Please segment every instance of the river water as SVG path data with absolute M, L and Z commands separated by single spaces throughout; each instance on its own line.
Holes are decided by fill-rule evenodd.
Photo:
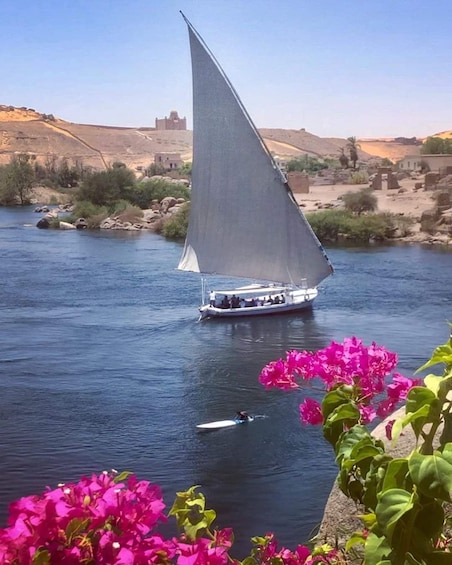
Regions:
M 292 546 L 306 539 L 319 522 L 335 475 L 332 452 L 321 436 L 320 429 L 301 426 L 297 410 L 303 394 L 263 390 L 257 379 L 262 366 L 293 348 L 314 350 L 351 335 L 380 344 L 400 354 L 399 370 L 408 376 L 427 359 L 435 346 L 448 340 L 447 320 L 452 320 L 451 302 L 452 254 L 446 250 L 406 246 L 328 249 L 337 273 L 323 284 L 312 313 L 232 321 L 196 322 L 201 287 L 198 275 L 175 270 L 183 247 L 154 234 L 39 230 L 34 227 L 38 218 L 31 209 L 0 209 L 0 526 L 5 526 L 8 504 L 14 499 L 104 469 L 132 470 L 140 477 L 162 485 L 167 506 L 171 506 L 175 492 L 200 484 L 210 507 L 216 508 L 219 526 L 233 526 L 236 537 L 236 555 L 242 556 L 250 549 L 249 537 L 275 531 L 282 543 Z M 195 424 L 232 417 L 238 409 L 267 416 L 245 426 L 204 434 L 196 431 Z

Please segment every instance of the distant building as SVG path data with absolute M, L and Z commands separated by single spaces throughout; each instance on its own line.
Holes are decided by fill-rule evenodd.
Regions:
M 407 155 L 397 163 L 398 167 L 400 171 L 420 171 L 427 166 L 430 171 L 435 172 L 439 172 L 444 168 L 452 166 L 452 155 L 444 154 L 429 154 L 425 155 Z
M 155 164 L 162 166 L 167 170 L 176 170 L 182 167 L 183 161 L 180 154 L 174 153 L 156 153 L 154 159 Z
M 155 122 L 157 130 L 187 130 L 186 123 L 186 118 L 179 118 L 178 113 L 176 110 L 170 112 L 170 116 L 165 118 L 161 119 L 156 118 Z

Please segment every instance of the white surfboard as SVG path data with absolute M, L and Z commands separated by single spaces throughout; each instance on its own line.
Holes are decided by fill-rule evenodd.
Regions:
M 243 420 L 233 419 L 217 421 L 212 422 L 198 425 L 196 426 L 198 429 L 211 430 L 225 428 L 253 421 L 254 417 L 249 417 L 248 420 Z

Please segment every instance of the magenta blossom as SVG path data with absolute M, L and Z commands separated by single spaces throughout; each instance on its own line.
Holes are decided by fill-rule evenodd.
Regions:
M 343 343 L 332 342 L 329 346 L 316 352 L 297 351 L 295 350 L 287 352 L 286 358 L 268 364 L 262 371 L 259 378 L 260 382 L 267 388 L 273 387 L 287 390 L 309 386 L 319 383 L 324 391 L 328 392 L 342 385 L 349 387 L 350 400 L 355 404 L 360 413 L 361 423 L 366 424 L 370 422 L 377 416 L 384 417 L 395 409 L 398 402 L 405 400 L 408 392 L 412 387 L 421 384 L 419 380 L 404 377 L 397 373 L 393 374 L 392 381 L 387 382 L 398 363 L 397 355 L 374 343 L 366 347 L 359 338 L 352 337 L 344 339 Z M 324 423 L 320 405 L 315 401 L 307 399 L 300 405 L 300 413 L 303 423 L 319 424 Z M 384 397 L 385 389 L 388 396 Z
M 300 414 L 302 422 L 308 424 L 317 425 L 323 423 L 323 417 L 322 413 L 321 406 L 316 400 L 310 398 L 306 398 L 300 406 Z

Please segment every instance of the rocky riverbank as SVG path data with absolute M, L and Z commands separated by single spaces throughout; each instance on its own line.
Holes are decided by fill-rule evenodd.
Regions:
M 378 204 L 378 212 L 386 212 L 411 218 L 413 222 L 409 234 L 394 238 L 401 242 L 452 246 L 452 179 L 445 178 L 443 188 L 439 191 L 442 197 L 438 199 L 438 191 L 424 190 L 424 177 L 419 177 L 415 179 L 407 178 L 400 180 L 398 189 L 387 189 L 374 191 Z M 119 214 L 105 219 L 101 224 L 101 229 L 109 229 L 135 231 L 144 229 L 155 231 L 168 215 L 173 215 L 183 203 L 182 199 L 167 198 L 160 202 L 153 202 L 149 210 L 143 210 L 141 217 L 130 218 Z M 314 184 L 306 194 L 294 194 L 303 212 L 314 212 L 319 210 L 339 208 L 343 205 L 341 197 L 348 192 L 360 190 L 368 185 L 354 185 L 344 184 L 328 185 Z M 67 201 L 68 197 L 51 189 L 40 187 L 34 190 L 33 202 L 43 204 L 58 201 Z M 61 205 L 52 209 L 50 220 L 64 210 Z M 61 229 L 71 229 L 62 221 Z M 421 229 L 427 224 L 431 227 L 428 231 Z M 86 227 L 85 223 L 79 221 L 80 227 Z
M 372 193 L 376 196 L 378 206 L 377 211 L 381 213 L 389 213 L 406 217 L 412 219 L 413 223 L 410 229 L 410 234 L 395 239 L 405 242 L 448 245 L 452 245 L 452 178 L 447 177 L 443 179 L 440 190 L 425 190 L 424 175 L 416 178 L 406 178 L 399 181 L 399 189 L 390 189 L 376 190 Z M 295 194 L 296 199 L 304 212 L 314 212 L 319 210 L 339 208 L 343 206 L 341 198 L 345 193 L 358 191 L 369 185 L 359 185 L 341 184 L 329 185 L 313 184 L 307 194 Z M 429 224 L 429 231 L 422 231 L 422 227 Z

